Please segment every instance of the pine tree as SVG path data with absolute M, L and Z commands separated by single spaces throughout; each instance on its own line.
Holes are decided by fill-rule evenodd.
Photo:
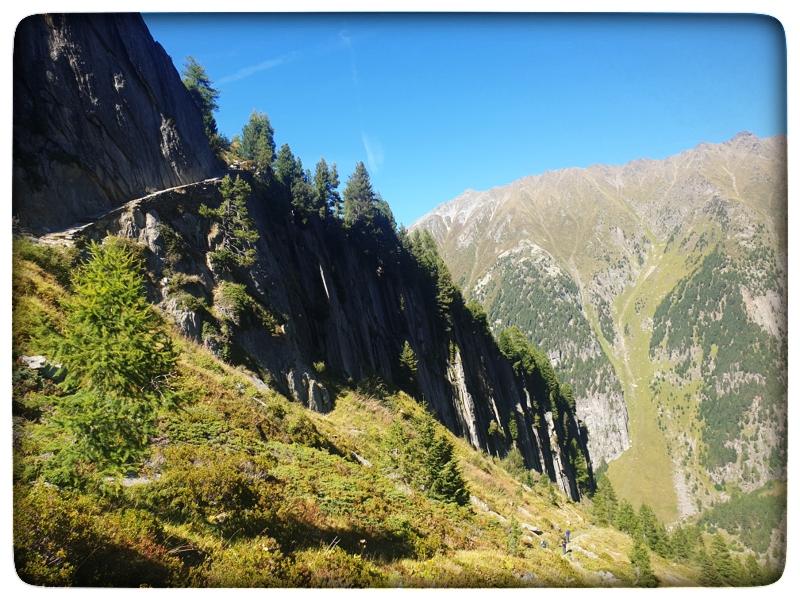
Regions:
M 87 470 L 104 475 L 117 474 L 140 459 L 154 429 L 156 412 L 173 401 L 171 379 L 174 373 L 177 354 L 158 316 L 146 300 L 142 261 L 127 243 L 109 238 L 104 244 L 89 245 L 89 259 L 76 272 L 73 278 L 74 296 L 65 301 L 66 315 L 62 341 L 56 356 L 67 372 L 63 385 L 69 394 L 59 400 L 52 422 L 57 432 L 65 432 L 71 439 L 70 443 L 61 445 L 51 466 L 50 477 L 58 483 L 76 485 L 82 480 L 79 472 Z
M 237 176 L 234 181 L 227 175 L 222 181 L 220 187 L 222 202 L 218 208 L 212 209 L 205 205 L 201 205 L 199 212 L 201 216 L 215 220 L 219 225 L 221 236 L 221 244 L 211 252 L 211 258 L 213 262 L 228 269 L 232 266 L 247 267 L 251 266 L 255 260 L 255 249 L 253 245 L 259 237 L 245 203 L 250 192 L 250 187 L 248 183 Z
M 615 524 L 616 528 L 623 532 L 633 535 L 639 527 L 638 519 L 631 504 L 627 500 L 623 499 L 619 504 Z
M 275 178 L 288 193 L 291 197 L 291 188 L 295 181 L 301 177 L 302 172 L 298 167 L 298 163 L 288 144 L 283 144 L 279 150 L 274 164 Z
M 687 530 L 678 524 L 673 530 L 670 536 L 670 545 L 672 556 L 679 560 L 685 561 L 690 559 L 692 555 L 692 551 L 691 544 Z
M 706 551 L 704 547 L 700 549 L 698 556 L 698 560 L 701 570 L 700 583 L 705 586 L 714 587 L 722 586 L 724 583 L 713 561 Z
M 640 536 L 635 536 L 633 546 L 629 558 L 634 574 L 634 585 L 641 587 L 657 587 L 658 582 L 652 570 L 649 553 L 642 537 Z
M 206 71 L 193 57 L 189 56 L 186 61 L 182 75 L 182 80 L 194 102 L 201 112 L 206 135 L 212 148 L 216 151 L 220 150 L 224 144 L 222 139 L 218 132 L 217 125 L 213 114 L 218 108 L 219 91 L 214 88 Z
M 764 572 L 757 560 L 755 554 L 748 554 L 743 570 L 746 576 L 747 585 L 755 586 L 758 585 L 763 585 L 765 581 Z
M 436 500 L 463 505 L 469 503 L 469 493 L 454 454 L 454 448 L 445 435 L 438 431 L 439 426 L 430 415 L 415 416 L 410 423 L 410 431 L 401 423 L 396 423 L 390 431 L 389 442 L 397 453 L 397 464 L 403 477 L 411 486 Z
M 666 531 L 663 526 L 657 519 L 651 507 L 646 504 L 641 504 L 639 514 L 639 524 L 642 529 L 645 540 L 649 548 L 661 556 L 665 557 L 669 555 L 668 541 Z
M 266 173 L 274 160 L 275 152 L 274 131 L 266 114 L 254 111 L 250 115 L 248 122 L 244 127 L 241 134 L 240 151 L 242 158 L 254 162 L 256 168 L 259 172 Z
M 314 178 L 314 182 L 316 197 L 316 207 L 321 218 L 324 218 L 331 214 L 339 217 L 341 209 L 341 199 L 337 189 L 339 185 L 338 172 L 335 164 L 329 168 L 324 158 L 321 158 L 317 164 Z
M 731 585 L 737 585 L 739 578 L 739 570 L 722 535 L 718 532 L 713 536 L 711 547 L 711 558 L 717 572 L 724 583 Z
M 364 163 L 359 161 L 356 165 L 355 170 L 348 180 L 344 192 L 344 224 L 351 225 L 360 221 L 371 223 L 374 217 L 374 207 L 377 197 L 372 187 L 369 176 Z
M 596 490 L 592 500 L 592 513 L 599 525 L 605 526 L 614 524 L 617 514 L 618 500 L 614 489 L 611 482 L 604 473 L 597 478 Z
M 414 386 L 416 379 L 418 365 L 416 356 L 413 349 L 407 340 L 405 340 L 402 347 L 399 359 L 400 366 L 403 378 L 409 386 Z

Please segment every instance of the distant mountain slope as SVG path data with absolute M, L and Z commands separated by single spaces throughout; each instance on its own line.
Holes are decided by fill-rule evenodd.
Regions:
M 73 15 L 33 15 L 19 23 L 14 42 L 14 126 L 13 212 L 23 226 L 39 232 L 64 227 L 145 194 L 157 190 L 201 180 L 220 173 L 221 168 L 206 139 L 199 109 L 195 106 L 165 50 L 152 39 L 141 17 L 133 14 Z
M 440 245 L 443 256 L 467 294 L 485 302 L 493 326 L 520 325 L 534 342 L 549 350 L 560 375 L 574 386 L 578 413 L 589 428 L 589 444 L 594 461 L 612 461 L 609 473 L 622 495 L 650 502 L 664 519 L 691 514 L 703 506 L 724 499 L 737 486 L 749 491 L 782 474 L 786 399 L 786 137 L 762 138 L 743 132 L 723 144 L 704 144 L 664 160 L 638 160 L 625 165 L 567 169 L 530 177 L 484 192 L 468 191 L 422 218 L 413 228 L 428 229 Z M 633 447 L 615 460 L 628 445 L 628 432 Z

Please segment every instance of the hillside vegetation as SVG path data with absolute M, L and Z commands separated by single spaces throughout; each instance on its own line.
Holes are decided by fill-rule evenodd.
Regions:
M 132 243 L 110 238 L 74 279 L 67 275 L 78 258 L 75 252 L 17 239 L 14 258 L 14 353 L 50 355 L 71 333 L 70 325 L 92 293 L 80 285 L 105 254 L 126 258 L 105 282 L 112 288 L 120 281 L 134 282 L 128 305 L 143 319 L 131 331 L 163 331 L 176 356 L 167 383 L 175 402 L 159 403 L 145 445 L 110 460 L 121 468 L 101 469 L 85 463 L 72 480 L 59 479 L 60 453 L 82 434 L 57 417 L 76 386 L 60 382 L 58 371 L 41 372 L 16 364 L 14 384 L 15 496 L 15 558 L 21 578 L 39 585 L 370 586 L 521 586 L 686 584 L 702 578 L 703 535 L 696 529 L 693 543 L 675 543 L 654 520 L 625 514 L 603 481 L 600 502 L 571 502 L 546 479 L 527 469 L 512 456 L 502 461 L 479 452 L 446 430 L 414 399 L 377 383 L 358 389 L 338 388 L 334 410 L 326 415 L 311 411 L 262 386 L 256 386 L 246 370 L 231 367 L 164 324 L 159 313 L 136 302 L 136 279 L 145 276 Z M 731 582 L 766 580 L 769 575 L 737 553 Z M 567 528 L 573 535 L 564 556 L 558 540 Z M 93 388 L 82 381 L 77 392 Z

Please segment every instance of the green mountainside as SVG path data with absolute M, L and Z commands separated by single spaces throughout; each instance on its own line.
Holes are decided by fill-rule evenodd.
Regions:
M 786 142 L 784 136 L 762 139 L 745 132 L 722 144 L 705 144 L 664 160 L 640 160 L 617 167 L 599 166 L 550 172 L 484 192 L 469 191 L 425 216 L 411 229 L 426 229 L 435 236 L 445 260 L 467 295 L 483 301 L 494 327 L 517 325 L 550 354 L 560 377 L 574 386 L 578 415 L 588 424 L 590 449 L 596 464 L 609 463 L 608 475 L 621 495 L 634 502 L 648 502 L 666 522 L 697 515 L 713 505 L 716 515 L 730 498 L 752 498 L 738 506 L 762 504 L 769 514 L 782 514 L 785 498 L 780 494 L 762 494 L 756 491 L 785 477 L 786 377 Z M 610 413 L 618 415 L 615 423 L 628 425 L 614 440 L 615 428 L 609 426 Z M 624 392 L 624 406 L 613 401 L 617 390 Z
M 384 387 L 337 388 L 334 409 L 323 415 L 258 384 L 245 368 L 230 366 L 162 320 L 157 311 L 145 310 L 131 298 L 149 331 L 164 331 L 177 359 L 170 384 L 176 400 L 160 408 L 140 462 L 134 461 L 122 477 L 93 478 L 91 469 L 82 471 L 81 484 L 53 486 L 60 455 L 70 456 L 67 431 L 54 416 L 63 412 L 68 397 L 57 372 L 16 366 L 14 382 L 15 562 L 23 580 L 40 585 L 187 586 L 571 586 L 688 585 L 699 582 L 749 584 L 773 581 L 775 574 L 739 543 L 693 526 L 666 532 L 646 507 L 638 511 L 618 500 L 604 477 L 593 501 L 573 502 L 545 477 L 525 468 L 518 454 L 502 459 L 481 453 L 440 425 L 424 407 L 404 393 Z M 40 353 L 56 343 L 90 291 L 72 285 L 69 273 L 77 258 L 74 250 L 17 239 L 14 256 L 14 351 Z M 113 288 L 117 278 L 142 277 L 134 257 L 143 250 L 127 240 L 105 242 L 118 265 L 106 281 Z M 572 535 L 565 555 L 559 541 L 568 528 Z M 728 514 L 710 515 L 723 528 Z

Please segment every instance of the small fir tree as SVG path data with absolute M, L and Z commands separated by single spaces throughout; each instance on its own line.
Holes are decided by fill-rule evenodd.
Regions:
M 234 181 L 227 175 L 221 182 L 220 190 L 222 197 L 222 201 L 219 207 L 214 209 L 202 204 L 199 211 L 201 216 L 214 220 L 220 228 L 221 241 L 217 248 L 211 252 L 211 260 L 216 264 L 228 268 L 232 266 L 247 267 L 251 266 L 255 260 L 255 249 L 253 244 L 260 238 L 247 209 L 246 201 L 250 191 L 250 187 L 248 183 L 237 176 Z
M 641 587 L 657 587 L 658 581 L 655 576 L 652 569 L 649 553 L 642 536 L 635 536 L 633 546 L 629 558 L 634 574 L 634 585 Z
M 59 445 L 48 476 L 58 484 L 77 485 L 84 479 L 82 474 L 91 473 L 105 476 L 118 474 L 140 459 L 155 426 L 155 417 L 159 409 L 170 404 L 174 399 L 171 383 L 174 374 L 177 354 L 161 321 L 145 297 L 142 261 L 127 243 L 110 238 L 103 244 L 89 245 L 89 258 L 76 272 L 73 278 L 74 295 L 65 302 L 66 314 L 63 338 L 56 356 L 67 372 L 62 386 L 70 393 L 60 399 L 51 422 L 57 433 L 66 434 L 70 441 Z

